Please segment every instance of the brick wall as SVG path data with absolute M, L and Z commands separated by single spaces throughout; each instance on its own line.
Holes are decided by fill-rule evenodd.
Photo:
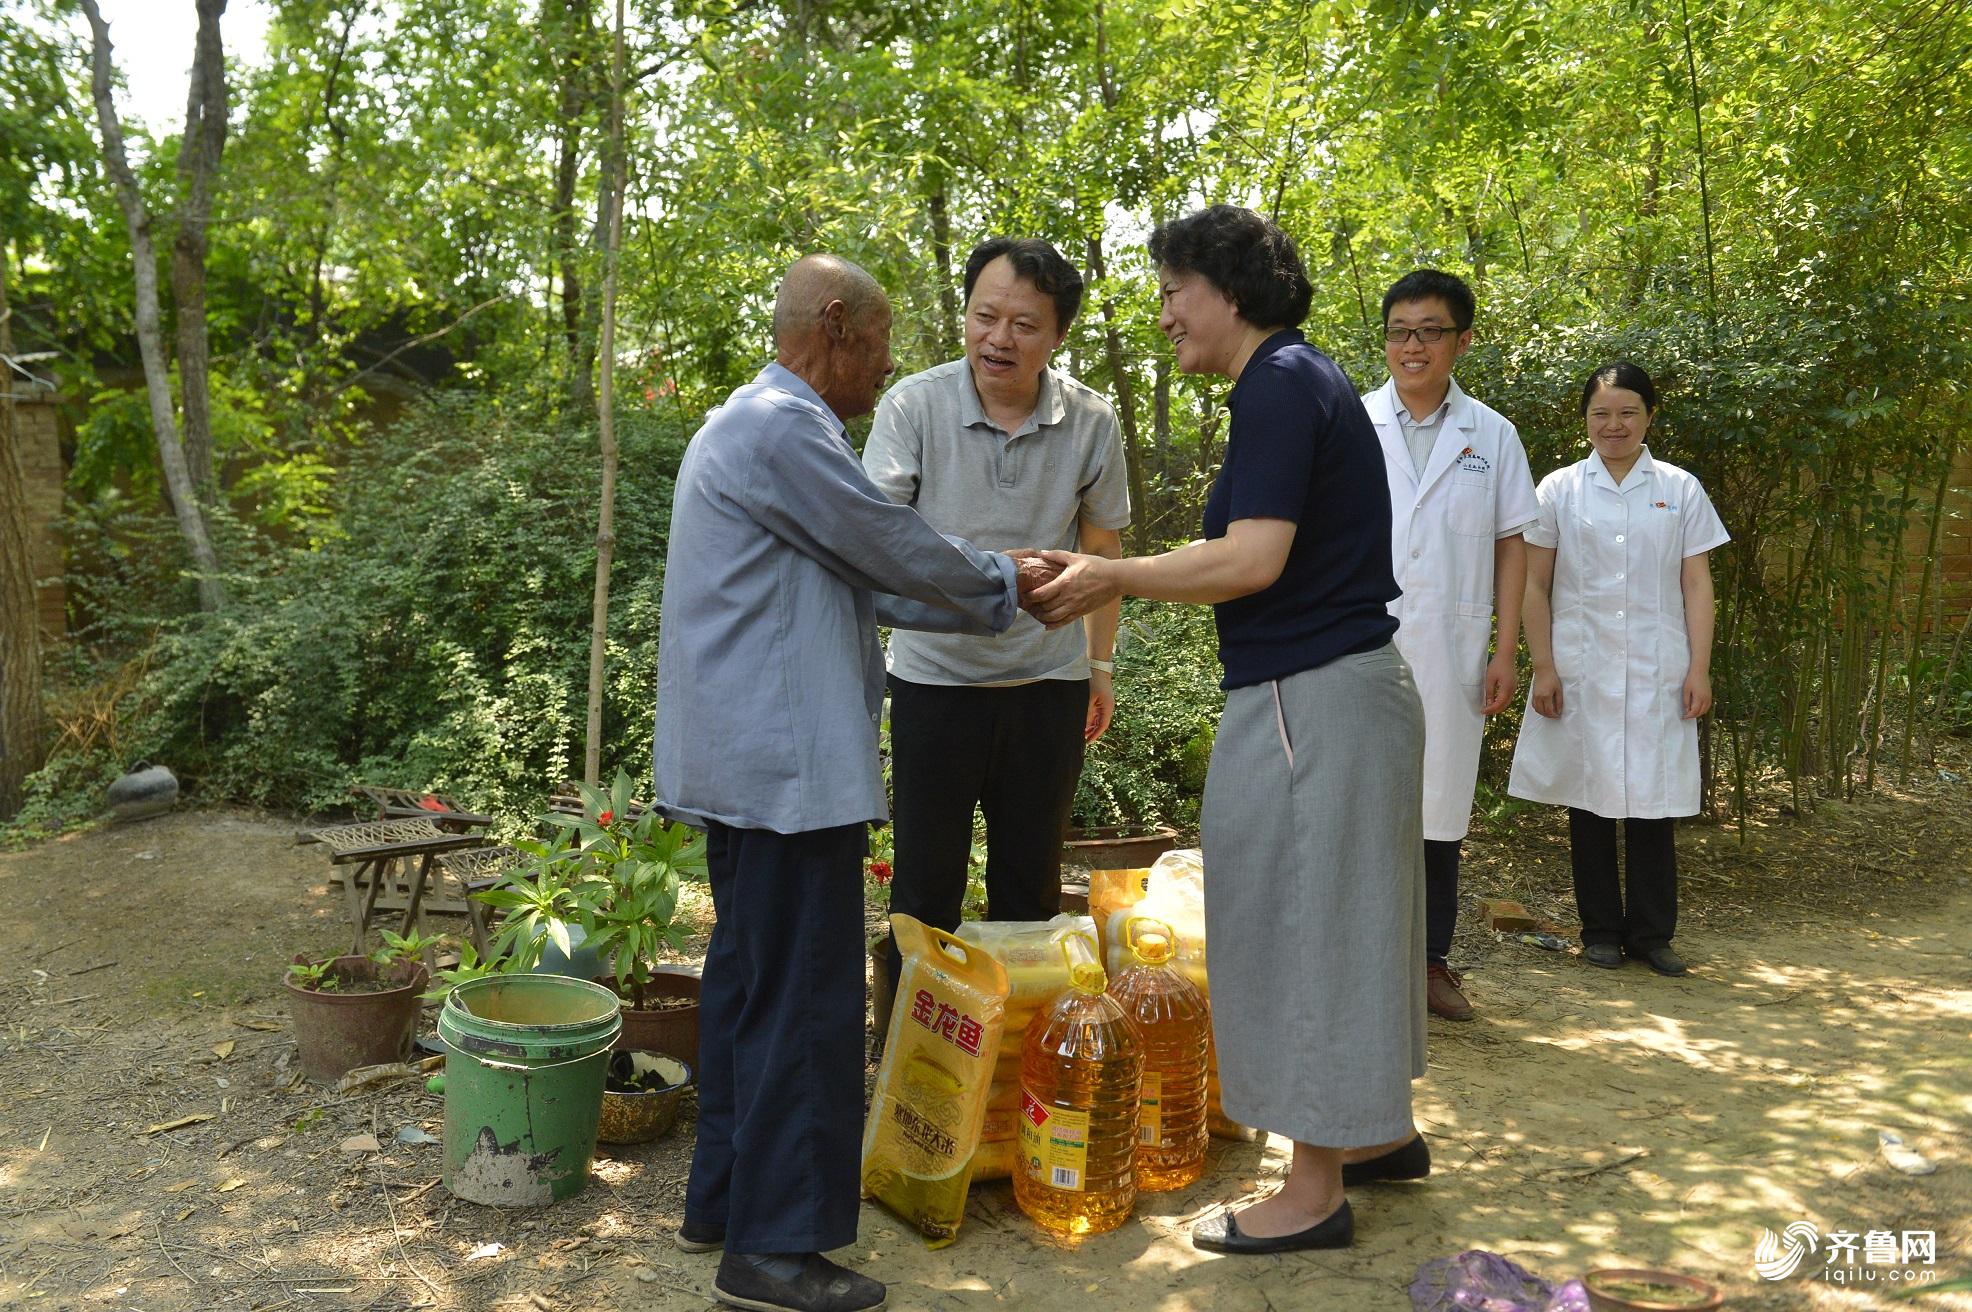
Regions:
M 58 440 L 55 395 L 44 388 L 34 395 L 23 396 L 29 389 L 23 385 L 16 392 L 15 421 L 32 541 L 40 625 L 44 641 L 55 642 L 65 637 L 64 545 L 59 534 L 65 475 Z

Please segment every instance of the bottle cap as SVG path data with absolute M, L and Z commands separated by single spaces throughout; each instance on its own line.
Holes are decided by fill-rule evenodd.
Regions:
M 1158 965 L 1169 961 L 1175 952 L 1175 932 L 1167 922 L 1148 916 L 1133 916 L 1125 924 L 1125 944 L 1138 961 L 1147 965 Z
M 1100 994 L 1106 990 L 1107 976 L 1098 960 L 1095 945 L 1086 933 L 1074 932 L 1063 936 L 1060 941 L 1065 961 L 1069 966 L 1070 986 L 1085 993 Z

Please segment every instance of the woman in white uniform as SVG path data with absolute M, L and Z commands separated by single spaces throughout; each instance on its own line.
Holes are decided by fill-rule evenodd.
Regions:
M 1595 967 L 1620 968 L 1627 953 L 1664 975 L 1683 975 L 1687 966 L 1671 946 L 1676 920 L 1675 817 L 1696 814 L 1701 799 L 1696 719 L 1710 710 L 1714 596 L 1707 555 L 1730 538 L 1698 480 L 1684 470 L 1654 458 L 1644 443 L 1658 404 L 1650 375 L 1634 363 L 1619 360 L 1590 374 L 1580 402 L 1592 454 L 1547 476 L 1538 487 L 1540 519 L 1527 529 L 1527 591 L 1523 615 L 1534 679 L 1508 785 L 1511 796 L 1570 807 L 1571 850 L 1584 956 Z M 1618 882 L 1616 831 L 1623 821 L 1626 877 Z

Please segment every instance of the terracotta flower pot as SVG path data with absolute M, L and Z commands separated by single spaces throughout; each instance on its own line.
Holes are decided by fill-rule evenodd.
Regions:
M 641 1050 L 667 1055 L 691 1064 L 698 1061 L 700 976 L 695 970 L 671 966 L 652 967 L 652 978 L 645 988 L 646 1001 L 664 1005 L 640 1009 L 626 996 L 622 1007 L 622 1030 L 614 1046 L 618 1050 Z M 605 978 L 598 981 L 624 995 L 613 979 Z
M 406 1060 L 411 1052 L 427 980 L 426 968 L 416 961 L 400 961 L 381 968 L 364 956 L 341 956 L 331 962 L 331 974 L 342 986 L 332 990 L 307 989 L 283 979 L 289 995 L 301 1065 L 305 1077 L 320 1083 L 332 1083 L 356 1067 Z
M 1604 1269 L 1590 1272 L 1582 1282 L 1593 1312 L 1715 1312 L 1724 1304 L 1724 1295 L 1716 1286 L 1700 1278 L 1664 1271 L 1644 1269 Z
M 1179 846 L 1182 836 L 1168 825 L 1149 826 L 1114 826 L 1085 830 L 1070 830 L 1062 852 L 1062 862 L 1092 869 L 1132 869 L 1148 867 L 1162 854 Z

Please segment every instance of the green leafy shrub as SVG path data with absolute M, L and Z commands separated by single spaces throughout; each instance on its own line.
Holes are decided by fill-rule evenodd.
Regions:
M 272 553 L 260 570 L 232 581 L 234 601 L 224 613 L 173 620 L 160 637 L 147 686 L 153 708 L 138 727 L 142 750 L 194 780 L 202 793 L 272 806 L 314 810 L 344 803 L 347 784 L 362 778 L 456 791 L 499 811 L 525 812 L 574 769 L 582 749 L 599 461 L 592 432 L 512 412 L 495 399 L 441 393 L 360 451 L 344 475 L 338 531 L 313 545 Z M 655 682 L 658 603 L 673 474 L 685 442 L 681 430 L 646 413 L 630 413 L 619 424 L 622 451 L 604 714 L 605 760 L 643 774 Z
M 1209 607 L 1165 604 L 1128 599 L 1125 604 L 1117 651 L 1116 716 L 1106 735 L 1089 750 L 1075 801 L 1074 823 L 1083 828 L 1139 822 L 1164 822 L 1194 832 L 1214 732 L 1223 704 L 1213 616 Z

